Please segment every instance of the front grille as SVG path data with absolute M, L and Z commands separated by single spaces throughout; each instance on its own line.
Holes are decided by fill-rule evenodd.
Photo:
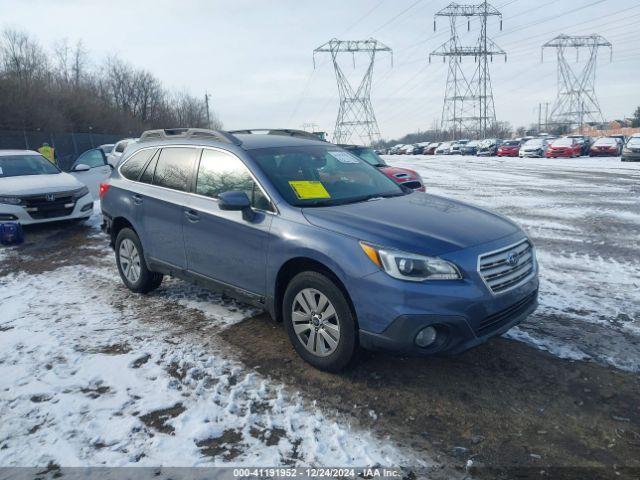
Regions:
M 406 187 L 414 190 L 422 187 L 422 184 L 418 181 L 408 181 L 410 182 L 405 182 L 401 184 Z
M 521 242 L 494 252 L 487 253 L 479 256 L 478 265 L 478 269 L 481 276 L 487 285 L 493 293 L 502 293 L 515 287 L 530 276 L 534 270 L 534 253 L 532 244 L 525 238 Z
M 516 303 L 505 309 L 487 317 L 475 328 L 476 335 L 481 336 L 485 335 L 500 328 L 508 323 L 513 319 L 517 317 L 527 310 L 536 300 L 538 292 L 536 291 Z
M 59 192 L 48 195 L 37 195 L 22 197 L 22 204 L 26 210 L 33 219 L 43 219 L 69 216 L 74 210 L 76 200 L 74 194 L 77 192 Z

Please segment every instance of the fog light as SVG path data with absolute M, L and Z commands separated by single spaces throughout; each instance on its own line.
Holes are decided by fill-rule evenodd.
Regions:
M 421 330 L 417 335 L 415 339 L 416 344 L 421 347 L 427 347 L 434 343 L 436 339 L 437 333 L 435 327 L 430 326 Z
M 81 212 L 85 212 L 93 209 L 93 202 L 90 203 L 85 205 L 81 208 Z

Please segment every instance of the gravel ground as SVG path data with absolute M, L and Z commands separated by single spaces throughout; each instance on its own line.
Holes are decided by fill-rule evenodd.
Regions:
M 640 165 L 623 165 L 616 159 L 533 160 L 450 157 L 388 157 L 389 163 L 419 169 L 430 192 L 478 204 L 512 217 L 530 233 L 538 249 L 541 268 L 541 308 L 516 330 L 455 358 L 415 359 L 368 353 L 361 355 L 353 368 L 341 375 L 322 374 L 303 363 L 290 346 L 283 328 L 258 311 L 175 280 L 167 280 L 157 292 L 145 297 L 132 294 L 121 285 L 105 237 L 97 230 L 98 216 L 88 225 L 66 224 L 28 229 L 25 245 L 0 252 L 0 465 L 348 465 L 408 465 L 436 479 L 470 475 L 487 478 L 535 472 L 561 467 L 552 477 L 586 478 L 631 476 L 640 472 L 640 295 L 640 195 Z

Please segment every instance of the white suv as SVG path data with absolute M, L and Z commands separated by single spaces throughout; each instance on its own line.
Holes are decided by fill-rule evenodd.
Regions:
M 63 172 L 37 152 L 26 150 L 0 150 L 0 221 L 16 221 L 24 225 L 63 220 L 90 218 L 93 210 L 93 199 L 88 188 L 71 175 Z
M 116 167 L 125 149 L 129 144 L 137 142 L 139 138 L 127 138 L 117 142 L 109 154 L 107 154 L 107 161 L 111 166 Z

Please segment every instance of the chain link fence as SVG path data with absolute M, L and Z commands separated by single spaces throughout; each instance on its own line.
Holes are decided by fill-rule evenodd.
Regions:
M 68 170 L 79 155 L 87 150 L 97 147 L 104 144 L 113 144 L 127 135 L 117 134 L 73 133 L 57 133 L 41 131 L 9 130 L 0 130 L 0 149 L 19 149 L 36 150 L 41 147 L 43 143 L 47 143 L 54 148 L 57 162 L 60 168 L 64 170 Z

